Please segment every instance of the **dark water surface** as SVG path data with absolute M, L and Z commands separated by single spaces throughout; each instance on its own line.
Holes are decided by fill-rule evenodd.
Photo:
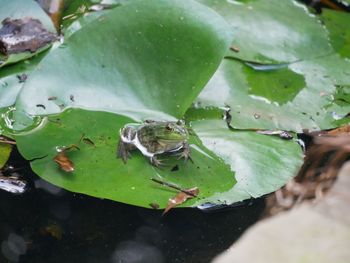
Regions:
M 147 262 L 210 262 L 212 258 L 229 247 L 242 233 L 248 227 L 257 221 L 264 208 L 263 200 L 259 199 L 246 205 L 209 213 L 205 213 L 197 209 L 175 209 L 169 212 L 166 216 L 162 217 L 160 211 L 135 207 L 107 200 L 103 200 L 82 195 L 70 193 L 45 182 L 32 173 L 28 169 L 24 169 L 21 173 L 32 182 L 32 189 L 23 195 L 14 195 L 0 190 L 0 238 L 1 244 L 0 263 L 11 262 L 42 263 L 58 263 L 82 262 L 86 263 Z M 15 168 L 26 164 L 17 157 L 11 159 Z

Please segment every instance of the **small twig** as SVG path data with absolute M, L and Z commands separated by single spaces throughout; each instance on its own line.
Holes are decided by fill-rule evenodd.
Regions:
M 175 189 L 184 193 L 193 197 L 197 197 L 197 195 L 192 193 L 189 191 L 185 189 L 183 189 L 179 187 L 176 185 L 166 182 L 153 178 L 151 178 L 151 180 L 162 185 Z
M 16 145 L 16 142 L 14 141 L 4 139 L 0 139 L 0 143 L 11 144 L 12 145 Z

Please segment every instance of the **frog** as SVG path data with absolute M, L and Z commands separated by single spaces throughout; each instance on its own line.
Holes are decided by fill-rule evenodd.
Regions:
M 117 152 L 117 157 L 122 159 L 125 164 L 131 156 L 130 151 L 137 149 L 145 156 L 148 157 L 151 164 L 157 167 L 162 165 L 162 162 L 156 157 L 159 155 L 168 153 L 177 155 L 187 161 L 188 159 L 192 160 L 190 156 L 190 150 L 188 141 L 189 137 L 189 133 L 182 122 L 147 120 L 140 124 L 135 123 L 127 124 L 120 129 L 120 137 Z

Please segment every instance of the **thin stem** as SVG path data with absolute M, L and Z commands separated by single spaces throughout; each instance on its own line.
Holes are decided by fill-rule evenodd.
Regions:
M 179 187 L 176 185 L 166 182 L 153 178 L 151 178 L 151 180 L 162 185 L 175 189 L 193 197 L 197 197 L 197 195 L 185 189 L 183 189 Z
M 16 142 L 14 141 L 12 141 L 4 139 L 0 139 L 0 143 L 11 144 L 12 145 L 16 145 Z

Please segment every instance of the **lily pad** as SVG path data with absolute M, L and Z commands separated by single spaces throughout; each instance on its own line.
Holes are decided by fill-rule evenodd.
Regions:
M 28 133 L 15 136 L 19 150 L 24 157 L 28 159 L 39 158 L 31 163 L 32 169 L 43 178 L 48 181 L 71 191 L 83 193 L 94 196 L 140 206 L 149 207 L 149 203 L 157 203 L 162 208 L 166 207 L 168 198 L 174 195 L 174 190 L 166 188 L 152 182 L 150 178 L 156 178 L 167 182 L 174 183 L 184 188 L 196 186 L 200 188 L 199 199 L 214 195 L 219 191 L 228 191 L 235 183 L 234 174 L 227 165 L 200 144 L 199 140 L 192 136 L 190 140 L 193 162 L 184 163 L 184 161 L 170 156 L 164 161 L 167 166 L 160 168 L 153 167 L 146 158 L 138 151 L 132 152 L 132 157 L 125 165 L 121 159 L 117 159 L 116 152 L 117 143 L 119 139 L 119 129 L 134 120 L 122 116 L 104 112 L 94 112 L 75 109 L 71 109 L 59 115 L 53 115 L 44 119 L 42 124 Z M 76 170 L 70 174 L 61 170 L 53 160 L 57 152 L 57 147 L 69 146 L 73 144 L 77 145 L 80 150 L 71 151 L 66 154 L 74 164 Z M 187 207 L 193 204 L 194 200 L 185 203 Z M 85 137 L 91 143 L 86 143 Z M 176 166 L 176 171 L 170 171 Z
M 343 57 L 350 58 L 350 27 L 349 29 L 350 21 L 350 14 L 345 12 L 341 12 L 327 9 L 324 9 L 321 17 L 323 22 L 330 33 L 330 37 L 331 43 L 334 49 Z
M 218 203 L 229 204 L 251 198 L 255 198 L 277 190 L 288 182 L 291 178 L 295 176 L 302 163 L 303 157 L 301 147 L 293 141 L 288 141 L 275 137 L 261 134 L 251 131 L 233 131 L 227 128 L 226 123 L 221 120 L 201 120 L 192 122 L 192 127 L 204 146 L 230 165 L 232 171 L 235 171 L 235 177 L 238 183 L 228 191 L 220 191 L 215 195 L 207 198 L 206 201 L 210 203 Z M 197 202 L 196 205 L 201 205 L 202 202 Z
M 74 34 L 59 48 L 50 52 L 40 64 L 40 68 L 33 73 L 20 94 L 16 104 L 17 109 L 32 115 L 43 115 L 57 113 L 68 107 L 77 107 L 114 112 L 137 119 L 145 117 L 155 118 L 155 115 L 170 118 L 166 114 L 181 117 L 217 68 L 227 49 L 232 36 L 227 24 L 220 16 L 210 9 L 194 1 L 175 0 L 177 1 L 133 1 L 129 4 L 118 7 L 85 26 Z M 58 97 L 56 101 L 47 101 L 52 96 Z M 45 107 L 36 107 L 41 104 Z
M 276 190 L 294 175 L 302 161 L 301 149 L 296 143 L 252 132 L 233 132 L 228 129 L 221 120 L 209 121 L 197 121 L 192 123 L 192 127 L 198 136 L 191 135 L 190 141 L 193 163 L 180 160 L 173 156 L 164 156 L 165 167 L 159 169 L 149 164 L 149 160 L 138 151 L 132 152 L 132 158 L 125 164 L 116 157 L 116 147 L 119 136 L 119 129 L 134 120 L 119 115 L 103 112 L 95 112 L 76 109 L 70 109 L 58 115 L 52 115 L 43 119 L 42 123 L 35 129 L 26 134 L 20 134 L 15 136 L 19 150 L 24 157 L 28 159 L 36 158 L 31 164 L 33 170 L 44 179 L 68 190 L 148 208 L 150 203 L 156 203 L 162 208 L 166 207 L 169 198 L 174 195 L 174 190 L 165 187 L 154 183 L 149 179 L 154 178 L 186 188 L 199 187 L 199 197 L 188 201 L 181 206 L 195 206 L 207 204 L 229 204 L 252 197 L 257 197 Z M 74 163 L 75 169 L 72 173 L 63 172 L 53 160 L 57 152 L 57 147 L 69 146 L 74 144 L 80 149 L 67 152 L 68 158 Z
M 302 59 L 313 58 L 328 54 L 333 51 L 329 44 L 327 33 L 315 16 L 309 12 L 305 6 L 295 1 L 267 0 L 229 1 L 205 0 L 198 1 L 210 7 L 224 17 L 235 31 L 235 37 L 232 42 L 233 46 L 239 50 L 239 52 L 231 51 L 229 55 L 243 60 L 261 63 L 273 63 L 292 62 Z
M 46 54 L 46 51 L 36 55 L 30 59 L 11 65 L 9 65 L 1 69 L 0 74 L 0 108 L 10 106 L 14 104 L 17 96 L 20 91 L 22 87 L 29 77 L 29 76 L 32 71 Z
M 244 63 L 233 60 L 225 60 L 208 84 L 198 97 L 193 110 L 210 109 L 210 107 L 222 108 L 228 105 L 231 109 L 232 120 L 231 125 L 236 128 L 243 129 L 276 129 L 300 132 L 304 129 L 315 130 L 333 128 L 336 124 L 335 114 L 344 114 L 339 108 L 347 109 L 347 105 L 340 105 L 336 110 L 331 107 L 334 103 L 334 96 L 339 85 L 348 85 L 350 81 L 350 62 L 342 59 L 337 55 L 333 55 L 312 60 L 296 62 L 273 70 L 259 71 Z

